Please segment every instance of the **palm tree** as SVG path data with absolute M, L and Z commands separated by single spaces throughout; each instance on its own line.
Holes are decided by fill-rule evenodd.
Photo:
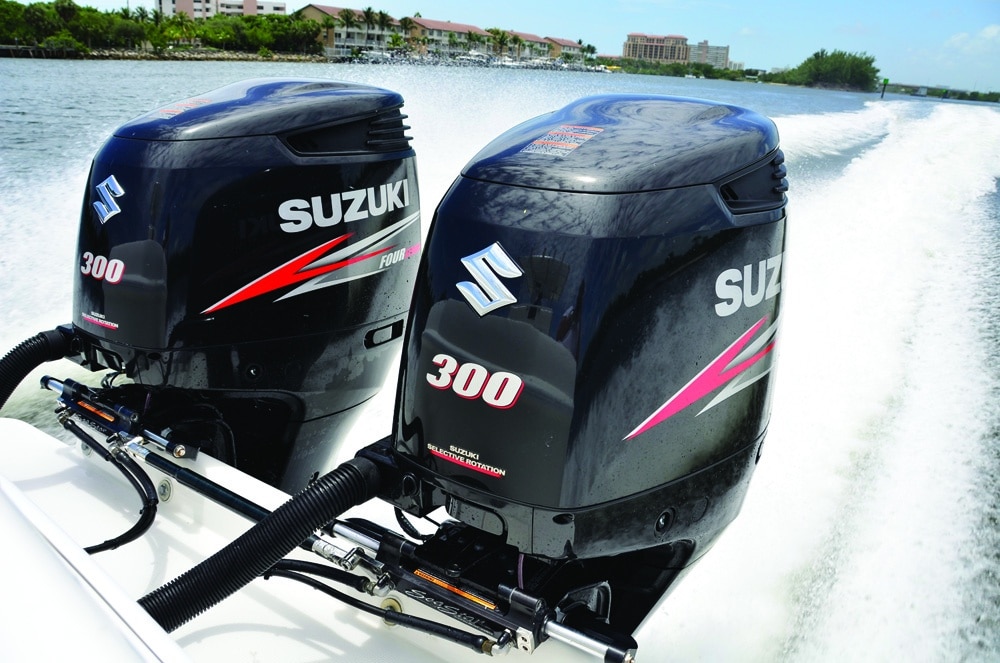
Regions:
M 525 42 L 519 35 L 515 34 L 511 34 L 509 38 L 509 42 L 511 47 L 515 49 L 516 55 L 516 59 L 520 60 L 521 49 Z
M 196 27 L 192 18 L 187 14 L 183 12 L 177 12 L 166 20 L 169 37 L 175 41 L 189 41 L 194 36 Z
M 381 33 L 381 38 L 384 43 L 386 38 L 385 35 L 392 29 L 394 20 L 393 17 L 384 11 L 379 11 L 376 18 L 377 24 Z
M 416 27 L 415 21 L 409 17 L 403 17 L 399 22 L 400 27 L 403 32 L 406 42 L 412 45 L 412 34 Z
M 363 21 L 366 27 L 365 36 L 365 43 L 370 38 L 369 31 L 376 26 L 377 20 L 377 14 L 373 8 L 370 6 L 362 9 Z
M 473 50 L 477 50 L 473 47 L 480 45 L 479 44 L 483 43 L 483 36 L 479 34 L 469 31 L 466 36 L 466 40 L 469 46 L 470 51 Z
M 492 43 L 495 54 L 502 56 L 506 49 L 509 39 L 509 34 L 505 30 L 496 27 L 485 30 L 491 35 L 490 39 Z
M 398 50 L 405 49 L 407 45 L 405 41 L 401 35 L 393 31 L 388 40 L 387 45 L 390 50 Z
M 345 45 L 351 41 L 349 34 L 350 30 L 357 28 L 360 23 L 354 10 L 345 8 L 340 11 L 337 16 L 338 20 L 345 29 Z
M 333 17 L 329 15 L 325 15 L 321 23 L 321 27 L 325 30 L 325 35 L 324 42 L 327 47 L 331 47 L 334 45 L 334 41 L 331 37 L 331 32 L 335 31 L 337 24 L 337 20 Z

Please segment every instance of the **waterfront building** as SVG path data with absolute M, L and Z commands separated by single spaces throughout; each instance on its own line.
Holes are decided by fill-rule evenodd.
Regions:
M 414 27 L 408 36 L 410 41 L 420 53 L 432 53 L 446 55 L 457 55 L 471 52 L 484 52 L 488 50 L 490 34 L 481 28 L 471 25 L 416 17 L 411 17 Z
M 548 37 L 545 39 L 552 44 L 550 52 L 550 57 L 554 59 L 570 59 L 577 60 L 581 55 L 581 45 L 577 42 L 568 39 Z M 563 58 L 564 54 L 568 58 Z
M 695 63 L 702 63 L 709 64 L 716 68 L 723 69 L 731 68 L 729 60 L 729 46 L 711 46 L 706 39 L 697 44 L 690 47 L 690 62 Z
M 677 35 L 650 35 L 642 33 L 629 33 L 623 47 L 622 58 L 667 63 L 686 63 L 690 61 L 690 49 L 685 36 Z
M 399 21 L 387 14 L 384 20 L 379 20 L 378 11 L 373 17 L 373 22 L 368 24 L 363 10 L 313 4 L 308 4 L 299 13 L 303 18 L 313 20 L 320 23 L 322 29 L 318 38 L 328 57 L 349 57 L 356 51 L 383 54 L 387 52 L 392 34 L 402 32 Z M 348 12 L 354 19 L 350 27 L 346 26 L 344 20 L 344 12 Z
M 216 15 L 247 15 L 286 14 L 286 4 L 282 2 L 265 2 L 257 0 L 156 0 L 155 7 L 165 18 L 180 13 L 186 14 L 192 18 L 209 18 Z

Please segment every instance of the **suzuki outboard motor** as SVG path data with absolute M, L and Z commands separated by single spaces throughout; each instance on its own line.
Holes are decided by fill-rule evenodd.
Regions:
M 770 120 L 745 109 L 690 99 L 615 95 L 586 98 L 514 128 L 493 141 L 466 166 L 437 209 L 422 258 L 403 355 L 394 429 L 386 454 L 399 474 L 388 499 L 410 514 L 423 515 L 443 506 L 455 520 L 421 547 L 422 569 L 480 597 L 504 585 L 539 596 L 568 614 L 576 607 L 619 632 L 631 633 L 681 572 L 708 549 L 740 509 L 767 430 L 780 308 L 787 183 L 776 128 Z
M 203 449 L 274 485 L 295 490 L 329 467 L 336 432 L 349 424 L 353 413 L 380 388 L 398 352 L 420 247 L 419 205 L 415 163 L 399 94 L 373 87 L 322 80 L 259 79 L 242 82 L 153 111 L 120 127 L 95 156 L 82 212 L 73 322 L 81 362 L 95 371 L 108 367 L 132 379 L 117 396 L 148 422 L 160 421 L 166 438 Z

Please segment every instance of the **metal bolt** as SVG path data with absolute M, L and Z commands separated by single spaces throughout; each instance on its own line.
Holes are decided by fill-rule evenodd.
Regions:
M 169 479 L 164 478 L 159 483 L 157 487 L 157 493 L 161 501 L 165 502 L 169 500 L 172 494 L 172 485 Z

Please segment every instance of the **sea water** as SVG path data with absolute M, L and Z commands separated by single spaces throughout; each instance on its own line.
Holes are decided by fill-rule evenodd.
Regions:
M 378 85 L 402 93 L 418 160 L 424 231 L 438 201 L 464 164 L 491 139 L 519 122 L 586 95 L 607 92 L 658 93 L 710 99 L 749 107 L 776 120 L 789 171 L 789 225 L 776 391 L 770 431 L 742 513 L 714 548 L 677 587 L 640 643 L 644 661 L 1000 661 L 1000 106 L 715 81 L 608 74 L 409 66 L 254 63 L 88 62 L 0 59 L 0 302 L 0 350 L 70 319 L 76 233 L 89 161 L 113 129 L 140 113 L 238 80 L 264 76 L 321 77 Z M 51 395 L 24 384 L 2 412 L 51 429 Z M 354 435 L 370 441 L 387 432 L 391 387 L 380 417 L 369 419 Z

